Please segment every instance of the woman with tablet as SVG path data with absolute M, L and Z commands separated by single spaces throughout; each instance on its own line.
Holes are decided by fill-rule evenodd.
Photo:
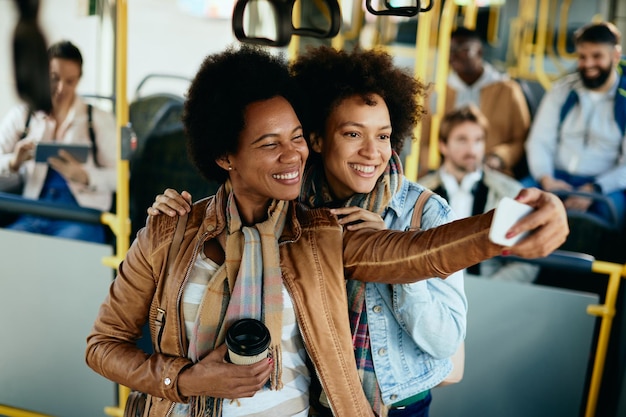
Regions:
M 40 111 L 32 113 L 25 105 L 18 106 L 9 112 L 0 126 L 0 176 L 21 175 L 24 179 L 23 197 L 52 203 L 109 211 L 116 186 L 116 125 L 113 115 L 85 103 L 75 92 L 82 75 L 82 57 L 78 48 L 69 41 L 61 41 L 51 46 L 48 51 L 51 81 L 52 109 L 50 115 Z M 54 219 L 24 214 L 6 228 L 11 229 L 100 243 L 105 242 L 105 227 L 100 224 Z

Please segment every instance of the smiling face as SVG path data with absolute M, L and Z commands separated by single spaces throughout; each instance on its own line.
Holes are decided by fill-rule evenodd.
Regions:
M 443 167 L 448 172 L 452 174 L 458 179 L 462 179 L 462 177 L 477 170 L 482 162 L 485 154 L 485 129 L 477 123 L 472 121 L 465 121 L 458 124 L 452 128 L 446 142 L 440 141 L 440 151 L 444 157 Z
M 620 50 L 614 46 L 609 44 L 586 42 L 582 42 L 576 45 L 576 50 L 578 57 L 577 68 L 584 85 L 589 89 L 601 91 L 609 88 L 613 81 L 613 69 L 620 58 Z
M 81 77 L 81 69 L 80 64 L 72 60 L 57 58 L 52 58 L 50 62 L 51 89 L 53 106 L 58 108 L 61 107 L 66 107 L 72 104 L 76 95 L 76 90 Z
M 262 211 L 272 199 L 285 200 L 293 200 L 299 196 L 303 169 L 308 155 L 308 149 L 299 120 L 289 102 L 284 97 L 275 97 L 270 99 L 252 103 L 247 106 L 245 113 L 245 126 L 240 135 L 237 152 L 215 162 L 228 171 L 240 212 L 245 217 L 244 211 Z
M 374 93 L 370 98 L 373 103 L 368 104 L 359 96 L 353 96 L 345 99 L 334 108 L 326 122 L 326 127 L 324 137 L 313 137 L 312 142 L 313 150 L 321 154 L 328 183 L 334 196 L 339 199 L 346 199 L 356 193 L 370 193 L 374 188 L 378 179 L 384 172 L 392 153 L 390 138 L 392 130 L 388 108 L 383 98 Z

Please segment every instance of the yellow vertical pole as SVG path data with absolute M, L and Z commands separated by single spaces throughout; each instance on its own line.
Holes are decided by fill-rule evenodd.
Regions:
M 418 19 L 415 54 L 414 59 L 414 74 L 416 78 L 423 82 L 427 79 L 428 64 L 430 61 L 428 57 L 430 53 L 430 45 L 431 25 L 433 12 L 420 13 Z M 422 125 L 418 123 L 413 132 L 415 140 L 413 144 L 411 152 L 406 158 L 404 171 L 407 178 L 413 181 L 417 181 L 421 147 L 420 144 L 422 139 L 421 136 Z M 416 99 L 419 104 L 423 104 L 423 97 L 419 96 Z
M 431 126 L 429 146 L 428 169 L 437 169 L 440 164 L 440 158 L 438 148 L 438 133 L 442 117 L 445 111 L 445 99 L 449 62 L 450 36 L 454 19 L 457 11 L 457 6 L 454 1 L 446 1 L 443 7 L 440 19 L 436 78 L 435 81 L 435 90 L 436 106 L 431 121 Z
M 535 25 L 537 4 L 535 0 L 525 0 L 524 2 L 520 2 L 519 10 L 520 22 L 520 29 L 521 33 L 519 37 L 517 65 L 518 76 L 523 77 L 530 73 L 531 58 L 533 47 L 533 40 L 536 24 Z
M 615 312 L 617 297 L 622 277 L 626 275 L 626 265 L 622 265 L 599 261 L 595 261 L 592 265 L 592 272 L 609 274 L 609 280 L 603 305 L 594 305 L 588 306 L 587 311 L 590 315 L 601 317 L 601 322 L 596 349 L 593 368 L 585 412 L 585 417 L 594 417 L 603 373 L 611 330 L 612 322 Z
M 470 0 L 465 7 L 464 14 L 464 27 L 474 30 L 476 27 L 477 15 L 478 11 L 478 7 L 475 0 Z
M 557 40 L 557 50 L 559 55 L 563 58 L 573 59 L 576 58 L 576 54 L 568 52 L 566 47 L 567 37 L 567 29 L 570 6 L 571 6 L 571 0 L 563 0 L 563 3 L 561 4 L 559 16 L 559 30 Z
M 489 16 L 487 34 L 487 40 L 491 45 L 496 46 L 498 42 L 498 29 L 500 18 L 501 6 L 495 5 L 491 5 L 489 11 Z
M 127 97 L 127 37 L 128 31 L 127 0 L 117 0 L 116 73 L 116 114 L 118 125 L 117 137 L 118 141 L 117 153 L 118 157 L 117 198 L 116 214 L 120 228 L 120 232 L 117 237 L 117 255 L 123 257 L 129 246 L 129 162 L 122 159 L 122 139 L 121 134 L 122 128 L 128 124 L 129 116 Z M 119 385 L 119 399 L 121 411 L 123 410 L 130 390 L 126 387 Z
M 127 0 L 116 0 L 116 28 L 115 59 L 116 73 L 115 82 L 117 132 L 117 188 L 116 211 L 115 215 L 108 213 L 105 220 L 109 223 L 116 236 L 116 256 L 108 261 L 109 266 L 117 267 L 129 248 L 130 225 L 129 216 L 129 164 L 127 160 L 122 160 L 122 128 L 128 125 L 129 118 L 128 113 L 127 88 Z M 130 389 L 119 384 L 118 389 L 119 402 L 118 407 L 105 407 L 105 413 L 112 416 L 122 416 Z
M 116 7 L 115 74 L 116 119 L 117 125 L 117 180 L 116 203 L 116 214 L 104 213 L 102 217 L 102 222 L 109 225 L 116 236 L 116 255 L 104 259 L 102 263 L 116 269 L 130 247 L 129 193 L 129 162 L 122 159 L 122 128 L 128 125 L 129 115 L 127 95 L 127 0 L 117 0 Z
M 290 61 L 293 61 L 297 56 L 299 52 L 300 46 L 300 37 L 297 35 L 292 35 L 290 43 L 288 47 L 288 56 Z M 294 27 L 299 28 L 301 25 L 301 0 L 296 0 L 293 7 L 292 16 L 292 23 Z
M 538 17 L 537 20 L 537 37 L 534 50 L 535 70 L 538 80 L 547 92 L 551 89 L 551 81 L 545 72 L 544 61 L 546 46 L 547 35 L 546 35 L 548 23 L 548 16 L 550 5 L 550 0 L 540 0 Z

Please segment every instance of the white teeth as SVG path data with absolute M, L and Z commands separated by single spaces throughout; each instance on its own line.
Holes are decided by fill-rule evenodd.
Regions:
M 367 165 L 361 165 L 353 164 L 349 164 L 351 168 L 364 173 L 373 173 L 375 169 L 375 166 Z
M 273 178 L 281 180 L 287 180 L 294 179 L 298 177 L 299 173 L 300 172 L 296 171 L 291 173 L 278 175 L 278 174 L 273 175 Z

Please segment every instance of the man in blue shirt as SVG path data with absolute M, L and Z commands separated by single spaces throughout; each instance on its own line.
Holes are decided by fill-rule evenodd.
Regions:
M 621 48 L 620 44 L 621 36 L 616 27 L 609 23 L 594 23 L 581 28 L 575 35 L 576 52 L 578 57 L 577 72 L 562 78 L 543 98 L 532 126 L 526 147 L 530 172 L 533 178 L 529 181 L 524 181 L 524 185 L 534 185 L 532 181 L 547 191 L 578 191 L 604 194 L 616 208 L 618 227 L 624 224 L 626 177 L 626 138 L 624 130 L 626 126 L 626 80 L 620 64 Z M 594 213 L 610 221 L 614 220 L 606 204 L 595 201 L 590 197 L 578 195 L 570 195 L 563 200 L 568 210 Z

